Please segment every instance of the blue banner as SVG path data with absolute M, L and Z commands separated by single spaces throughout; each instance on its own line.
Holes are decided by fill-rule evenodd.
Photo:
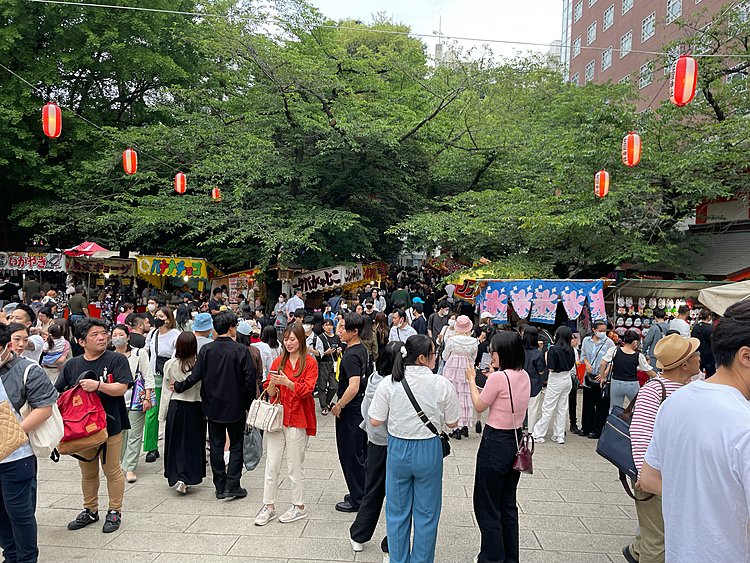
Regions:
M 589 289 L 587 295 L 591 312 L 591 319 L 594 320 L 605 319 L 607 318 L 604 300 L 603 287 L 603 282 L 601 279 L 589 284 Z
M 576 320 L 580 315 L 583 310 L 588 291 L 591 289 L 591 283 L 570 282 L 565 284 L 560 293 L 563 305 L 568 316 L 569 320 Z
M 519 318 L 523 319 L 527 318 L 531 310 L 533 299 L 533 290 L 534 280 L 517 280 L 519 281 L 509 283 L 509 295 L 512 306 Z
M 558 287 L 565 281 L 553 281 L 535 280 L 534 291 L 534 298 L 532 307 L 530 320 L 533 324 L 535 322 L 542 323 L 554 323 L 556 315 L 557 305 L 559 298 Z
M 507 316 L 508 296 L 506 292 L 507 286 L 507 282 L 490 282 L 479 295 L 477 299 L 480 306 L 480 312 L 488 312 L 492 315 L 492 319 L 503 323 L 507 323 Z

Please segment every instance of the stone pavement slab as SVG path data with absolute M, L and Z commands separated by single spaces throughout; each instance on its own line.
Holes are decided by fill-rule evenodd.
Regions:
M 262 505 L 264 459 L 255 471 L 243 474 L 242 484 L 250 493 L 242 500 L 215 500 L 210 476 L 183 496 L 168 487 L 163 476 L 162 460 L 147 465 L 142 457 L 137 470 L 138 482 L 126 485 L 121 529 L 114 534 L 102 534 L 101 522 L 79 531 L 67 531 L 66 526 L 82 508 L 78 462 L 67 457 L 57 464 L 40 459 L 37 518 L 39 523 L 40 563 L 87 561 L 122 563 L 316 563 L 335 561 L 377 563 L 383 560 L 378 546 L 385 532 L 384 514 L 373 539 L 360 554 L 352 552 L 347 532 L 355 516 L 335 511 L 334 506 L 347 491 L 336 453 L 333 416 L 319 416 L 318 436 L 311 438 L 305 460 L 307 519 L 286 525 L 274 521 L 262 528 L 254 526 L 253 519 Z M 521 476 L 518 495 L 522 563 L 622 563 L 621 547 L 633 539 L 637 525 L 633 503 L 623 492 L 615 469 L 595 453 L 595 441 L 568 434 L 564 446 L 548 442 L 537 445 L 534 460 L 535 474 Z M 469 439 L 452 440 L 452 454 L 444 460 L 443 501 L 435 563 L 470 563 L 478 552 L 480 537 L 472 507 L 474 465 L 480 436 L 472 431 Z M 290 503 L 289 482 L 283 469 L 278 498 L 278 511 L 284 512 Z M 102 476 L 100 509 L 107 509 L 106 482 Z

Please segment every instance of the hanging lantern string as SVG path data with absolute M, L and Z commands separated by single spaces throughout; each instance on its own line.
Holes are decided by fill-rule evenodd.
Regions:
M 195 12 L 169 10 L 131 6 L 101 4 L 60 0 L 24 0 L 29 2 L 113 9 L 151 12 L 180 15 L 231 20 L 247 20 L 259 22 L 284 23 L 284 20 L 275 17 L 260 19 L 252 16 L 215 14 Z M 435 38 L 435 34 L 428 34 L 387 30 L 381 30 L 309 23 L 311 27 L 315 28 L 356 31 L 425 38 Z M 549 47 L 549 43 L 545 43 L 492 39 L 488 39 L 443 35 L 447 40 L 468 41 L 484 43 L 496 43 L 500 44 Z M 665 56 L 665 52 L 630 50 L 629 53 Z M 728 55 L 716 54 L 693 54 L 692 57 L 719 57 L 724 58 Z M 610 48 L 599 47 L 581 46 L 582 50 L 604 51 Z M 750 58 L 750 54 L 731 55 L 731 58 Z M 739 0 L 735 0 L 729 8 L 733 7 Z M 621 52 L 621 49 L 612 49 L 613 52 Z
M 60 108 L 68 111 L 81 120 L 97 129 L 106 135 L 112 136 L 118 141 L 122 142 L 122 139 L 112 132 L 107 130 L 76 112 L 75 110 L 59 103 L 55 102 Z M 0 68 L 8 72 L 30 87 L 44 98 L 48 95 L 40 88 L 34 85 L 18 74 L 1 63 Z M 138 153 L 165 166 L 175 172 L 180 172 L 180 169 L 175 167 L 164 161 L 154 156 L 141 151 L 136 144 L 130 143 L 126 139 L 124 144 L 135 147 L 138 151 Z

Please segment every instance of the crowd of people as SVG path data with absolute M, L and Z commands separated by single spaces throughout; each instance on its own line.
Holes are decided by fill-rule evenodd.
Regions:
M 49 417 L 58 395 L 77 386 L 98 396 L 107 415 L 107 446 L 79 453 L 83 509 L 67 527 L 74 531 L 99 521 L 100 466 L 107 483 L 108 501 L 102 532 L 115 532 L 121 525 L 125 483 L 136 482 L 139 462 L 152 463 L 162 456 L 167 485 L 184 496 L 211 473 L 216 499 L 242 499 L 249 494 L 241 485 L 246 417 L 253 401 L 263 397 L 283 405 L 282 429 L 264 433 L 266 459 L 262 503 L 254 524 L 290 523 L 306 518 L 304 463 L 309 440 L 316 435 L 318 416 L 334 416 L 338 457 L 348 492 L 333 508 L 354 515 L 349 535 L 353 551 L 360 552 L 372 540 L 384 503 L 387 535 L 380 544 L 385 562 L 433 562 L 442 500 L 443 457 L 447 443 L 479 435 L 472 503 L 481 535 L 476 562 L 519 562 L 519 531 L 516 492 L 521 473 L 513 468 L 524 431 L 539 445 L 547 439 L 563 446 L 567 433 L 598 440 L 609 414 L 635 400 L 631 428 L 633 457 L 641 479 L 633 484 L 640 527 L 634 542 L 622 550 L 627 561 L 707 561 L 721 539 L 724 561 L 747 561 L 748 483 L 748 400 L 750 396 L 750 303 L 736 304 L 714 325 L 711 311 L 702 311 L 690 337 L 689 309 L 667 325 L 661 310 L 643 343 L 635 330 L 618 335 L 605 320 L 594 321 L 582 339 L 572 323 L 561 323 L 553 332 L 520 320 L 515 326 L 494 324 L 490 314 L 475 315 L 473 306 L 441 290 L 434 270 L 399 270 L 379 288 L 368 284 L 351 294 L 338 288 L 324 301 L 310 308 L 299 288 L 289 299 L 282 293 L 268 315 L 259 299 L 245 295 L 235 313 L 229 307 L 225 288 L 193 293 L 176 291 L 169 300 L 147 291 L 137 300 L 126 290 L 107 285 L 102 292 L 102 319 L 89 316 L 87 287 L 73 283 L 62 294 L 28 285 L 0 311 L 0 401 L 8 400 L 27 434 Z M 0 540 L 6 561 L 37 561 L 35 498 L 37 461 L 26 445 L 0 461 Z M 291 507 L 277 508 L 279 477 L 284 457 L 291 486 Z M 705 512 L 726 526 L 699 530 L 698 518 L 687 527 L 681 515 Z M 705 488 L 700 476 L 712 474 L 716 489 Z M 582 388 L 581 427 L 577 423 L 578 388 Z M 22 419 L 19 412 L 27 402 L 32 414 Z M 713 547 L 704 540 L 713 533 Z

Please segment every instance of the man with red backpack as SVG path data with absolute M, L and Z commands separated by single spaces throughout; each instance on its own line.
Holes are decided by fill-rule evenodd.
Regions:
M 122 502 L 124 493 L 124 478 L 119 460 L 122 443 L 122 430 L 131 428 L 123 395 L 133 380 L 127 358 L 120 354 L 106 350 L 108 333 L 103 320 L 86 316 L 74 325 L 75 337 L 85 353 L 67 361 L 54 387 L 61 393 L 78 385 L 86 392 L 96 392 L 107 415 L 107 439 L 105 448 L 101 451 L 97 446 L 77 453 L 81 457 L 92 461 L 79 461 L 82 477 L 82 489 L 84 500 L 84 509 L 75 520 L 68 524 L 68 529 L 76 530 L 98 521 L 99 461 L 106 476 L 109 499 L 109 506 L 102 532 L 107 533 L 116 531 L 120 527 Z

